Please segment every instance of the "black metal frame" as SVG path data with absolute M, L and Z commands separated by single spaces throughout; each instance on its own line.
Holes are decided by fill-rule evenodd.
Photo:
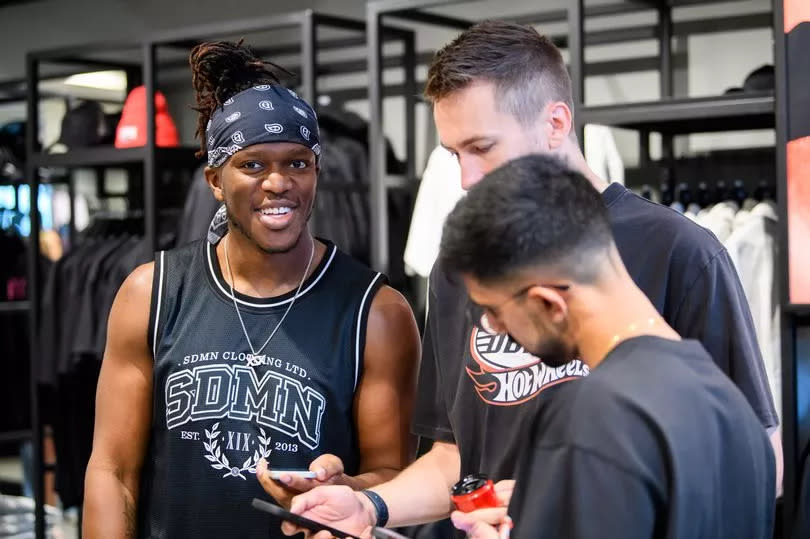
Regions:
M 238 21 L 224 21 L 211 24 L 155 33 L 136 43 L 98 43 L 62 49 L 34 52 L 27 54 L 27 154 L 26 173 L 31 191 L 32 200 L 36 200 L 40 181 L 38 173 L 39 167 L 48 166 L 71 168 L 83 167 L 98 168 L 144 164 L 143 186 L 145 237 L 154 250 L 156 243 L 157 210 L 156 177 L 158 171 L 166 167 L 183 168 L 196 163 L 188 149 L 155 147 L 154 99 L 157 69 L 165 66 L 156 62 L 157 47 L 189 47 L 201 40 L 232 34 L 296 27 L 300 28 L 300 43 L 288 46 L 281 45 L 260 53 L 273 52 L 279 54 L 301 52 L 301 92 L 303 97 L 315 105 L 317 76 L 324 74 L 363 71 L 365 66 L 356 62 L 346 63 L 330 70 L 318 70 L 317 53 L 321 45 L 331 48 L 363 46 L 366 37 L 326 40 L 320 44 L 317 38 L 319 27 L 326 27 L 365 32 L 365 24 L 361 21 L 316 13 L 310 9 L 298 12 Z M 66 154 L 52 155 L 37 152 L 38 103 L 41 97 L 38 88 L 40 63 L 65 61 L 81 65 L 115 65 L 137 75 L 136 66 L 97 60 L 83 60 L 82 56 L 110 50 L 139 48 L 142 56 L 140 70 L 146 90 L 147 142 L 144 147 L 125 149 L 105 147 L 72 151 Z M 42 430 L 35 373 L 32 372 L 31 393 L 33 450 L 34 456 L 35 530 L 37 538 L 44 538 L 44 466 L 42 454 Z M 40 356 L 36 330 L 40 316 L 40 291 L 36 285 L 40 270 L 37 249 L 31 248 L 28 255 L 29 277 L 29 307 L 32 369 Z M 413 52 L 407 53 L 414 40 L 410 31 L 387 27 L 382 30 L 384 40 L 401 40 L 406 46 L 406 62 L 413 63 Z M 39 235 L 39 212 L 35 202 L 31 207 L 31 238 Z M 363 97 L 361 88 L 341 92 L 353 98 Z M 407 92 L 416 87 L 405 85 L 402 91 Z
M 28 310 L 30 306 L 29 301 L 5 301 L 0 303 L 0 313 L 20 312 L 24 312 Z
M 42 427 L 39 422 L 39 396 L 35 370 L 33 366 L 39 355 L 37 333 L 39 317 L 40 290 L 37 284 L 39 280 L 39 263 L 37 243 L 32 240 L 28 250 L 28 279 L 29 321 L 31 369 L 31 380 L 32 450 L 34 470 L 33 479 L 33 489 L 35 501 L 35 534 L 38 539 L 45 537 L 44 518 L 44 473 L 42 469 L 42 446 L 43 436 Z M 40 229 L 39 221 L 38 196 L 39 178 L 34 176 L 36 172 L 32 158 L 37 148 L 38 129 L 31 128 L 39 125 L 38 100 L 29 93 L 27 101 L 26 160 L 26 175 L 30 189 L 30 238 L 38 238 Z M 37 89 L 39 64 L 35 57 L 28 55 L 26 59 L 27 89 Z
M 779 296 L 780 304 L 786 306 L 789 301 L 788 285 L 789 267 L 787 224 L 787 184 L 786 147 L 788 130 L 787 119 L 787 85 L 785 36 L 783 30 L 784 18 L 782 0 L 774 0 L 773 26 L 774 30 L 775 106 L 776 136 L 776 177 L 777 201 L 780 218 L 779 226 L 780 262 L 781 271 L 779 277 L 782 284 Z M 790 530 L 795 511 L 797 480 L 796 473 L 798 460 L 797 441 L 797 423 L 795 407 L 787 404 L 795 402 L 795 363 L 790 360 L 794 355 L 795 335 L 792 318 L 783 307 L 780 316 L 782 367 L 782 438 L 785 467 L 783 482 L 783 520 L 786 532 Z
M 653 131 L 668 135 L 685 134 L 693 132 L 705 132 L 774 128 L 774 96 L 770 94 L 758 95 L 747 93 L 741 96 L 734 95 L 699 98 L 669 98 L 665 100 L 632 104 L 586 107 L 577 115 L 582 124 L 591 123 L 607 125 L 642 131 Z
M 30 190 L 30 242 L 28 248 L 28 302 L 31 368 L 30 392 L 31 398 L 31 433 L 33 460 L 33 487 L 35 502 L 35 534 L 37 538 L 45 538 L 44 491 L 44 472 L 51 467 L 44 463 L 42 446 L 44 437 L 39 410 L 39 396 L 36 367 L 39 357 L 39 345 L 37 332 L 41 311 L 40 291 L 39 287 L 41 271 L 37 239 L 40 231 L 40 216 L 37 202 L 40 183 L 39 169 L 43 166 L 58 166 L 68 168 L 87 167 L 97 169 L 126 163 L 135 164 L 143 161 L 146 171 L 150 160 L 154 162 L 154 147 L 137 148 L 130 151 L 111 148 L 98 148 L 58 155 L 52 155 L 39 151 L 38 139 L 39 131 L 39 102 L 43 96 L 39 93 L 40 67 L 43 62 L 81 63 L 85 65 L 100 66 L 125 69 L 129 74 L 133 69 L 132 65 L 92 60 L 77 60 L 78 56 L 91 53 L 99 49 L 121 48 L 133 45 L 128 43 L 105 44 L 94 47 L 78 47 L 27 53 L 26 58 L 26 104 L 27 108 L 26 151 L 26 177 Z M 146 231 L 154 247 L 154 227 L 150 231 L 149 222 L 156 218 L 154 208 L 147 208 Z M 151 129 L 154 129 L 154 96 L 147 98 L 147 112 L 151 102 Z M 68 180 L 72 211 L 73 183 Z M 147 144 L 155 145 L 150 131 Z M 73 227 L 74 217 L 71 213 L 71 238 L 74 232 Z M 145 186 L 153 182 L 145 181 Z
M 9 81 L 0 85 L 0 105 L 12 103 L 25 103 L 25 94 L 20 89 L 20 85 L 24 86 L 24 81 Z M 0 301 L 0 317 L 17 316 L 28 313 L 30 308 L 30 301 L 25 300 L 23 301 Z M 0 443 L 12 443 L 29 441 L 33 435 L 32 430 L 16 430 L 10 431 L 0 432 Z M 8 181 L 4 177 L 1 184 L 13 186 L 15 191 L 15 209 L 19 210 L 19 189 L 21 185 L 26 184 L 24 180 L 14 180 Z M 7 318 L 0 318 L 4 321 Z

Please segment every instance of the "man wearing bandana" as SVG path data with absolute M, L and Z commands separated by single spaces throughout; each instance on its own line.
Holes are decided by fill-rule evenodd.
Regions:
M 319 485 L 346 485 L 358 491 L 392 478 L 407 465 L 411 453 L 408 432 L 420 344 L 414 317 L 405 299 L 385 284 L 385 277 L 357 263 L 327 240 L 315 239 L 307 229 L 316 191 L 320 151 L 317 117 L 310 105 L 279 83 L 280 68 L 259 60 L 243 45 L 221 42 L 197 45 L 190 56 L 199 119 L 200 155 L 207 155 L 206 180 L 223 207 L 208 238 L 155 256 L 155 261 L 135 269 L 119 290 L 109 320 L 108 340 L 98 386 L 94 445 L 86 476 L 84 537 L 280 537 L 279 521 L 250 507 L 252 498 L 270 496 L 286 507 L 293 496 Z M 271 480 L 272 470 L 308 470 L 314 479 L 286 472 Z

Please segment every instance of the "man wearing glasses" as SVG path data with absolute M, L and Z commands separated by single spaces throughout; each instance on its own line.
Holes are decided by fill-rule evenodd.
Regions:
M 581 382 L 565 385 L 526 431 L 530 443 L 520 466 L 509 512 L 515 523 L 515 538 L 667 538 L 725 537 L 760 539 L 772 537 L 775 484 L 774 457 L 765 431 L 744 396 L 718 368 L 699 341 L 682 339 L 662 317 L 626 271 L 612 237 L 606 208 L 588 180 L 548 156 L 528 156 L 511 162 L 484 177 L 452 211 L 444 228 L 440 258 L 441 266 L 461 276 L 472 301 L 481 308 L 495 331 L 509 334 L 527 350 L 554 368 L 565 364 L 572 357 L 580 357 L 593 372 Z M 454 512 L 453 522 L 475 539 L 497 539 L 496 526 L 509 527 L 504 508 L 469 514 Z

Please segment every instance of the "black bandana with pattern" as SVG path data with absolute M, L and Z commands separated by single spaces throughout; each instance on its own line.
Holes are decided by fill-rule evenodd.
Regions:
M 206 128 L 208 166 L 213 167 L 221 166 L 231 156 L 250 145 L 272 142 L 289 142 L 301 144 L 311 149 L 318 160 L 321 152 L 317 117 L 312 107 L 292 90 L 276 85 L 258 85 L 238 93 L 223 103 L 223 107 L 215 111 Z

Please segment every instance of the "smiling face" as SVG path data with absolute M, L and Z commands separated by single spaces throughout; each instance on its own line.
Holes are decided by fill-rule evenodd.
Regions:
M 234 154 L 220 168 L 206 168 L 206 177 L 216 198 L 226 204 L 231 231 L 239 233 L 266 253 L 280 253 L 289 251 L 296 245 L 304 232 L 314 204 L 318 170 L 314 153 L 308 148 L 299 144 L 286 142 L 276 142 L 252 145 Z

